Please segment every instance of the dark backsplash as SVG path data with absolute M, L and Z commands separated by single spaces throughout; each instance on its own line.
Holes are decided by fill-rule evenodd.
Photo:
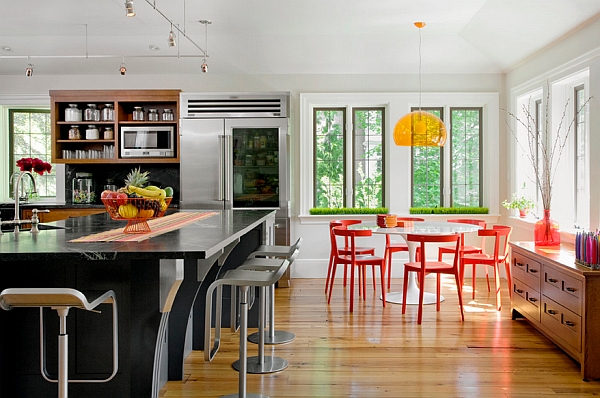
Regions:
M 112 178 L 115 185 L 119 188 L 124 186 L 124 179 L 131 170 L 140 166 L 142 171 L 149 171 L 150 184 L 158 186 L 163 188 L 169 186 L 173 188 L 174 193 L 171 205 L 178 205 L 180 193 L 180 168 L 178 164 L 139 164 L 131 163 L 129 164 L 94 164 L 72 165 L 66 165 L 65 170 L 65 186 L 66 190 L 65 195 L 66 203 L 72 204 L 72 182 L 75 177 L 77 172 L 87 172 L 92 173 L 96 186 L 97 204 L 101 204 L 100 195 L 108 178 Z

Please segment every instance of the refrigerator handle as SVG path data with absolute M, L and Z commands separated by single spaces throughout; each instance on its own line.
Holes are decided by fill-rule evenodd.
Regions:
M 232 154 L 233 150 L 232 145 L 232 135 L 224 135 L 224 152 L 225 156 L 224 169 L 225 173 L 224 180 L 224 191 L 225 195 L 224 200 L 233 202 L 233 197 L 232 192 L 233 188 L 232 173 L 232 167 L 233 163 Z
M 226 164 L 224 160 L 226 151 L 225 143 L 226 135 L 219 135 L 219 155 L 218 174 L 219 178 L 218 183 L 219 183 L 218 198 L 217 200 L 222 201 L 224 200 L 224 183 L 225 179 L 224 172 L 224 165 Z

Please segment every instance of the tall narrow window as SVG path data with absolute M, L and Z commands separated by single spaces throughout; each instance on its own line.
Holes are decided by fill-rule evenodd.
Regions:
M 49 110 L 37 109 L 9 109 L 9 125 L 10 171 L 11 176 L 20 169 L 15 164 L 20 159 L 24 157 L 38 158 L 46 162 L 51 162 L 51 119 Z M 45 173 L 41 177 L 35 173 L 37 192 L 40 197 L 52 197 L 56 196 L 56 176 L 53 168 L 51 173 Z M 12 198 L 14 195 L 11 184 L 10 195 Z M 8 181 L 12 181 L 9 177 Z
M 585 109 L 581 109 L 585 101 L 585 93 L 583 85 L 575 88 L 574 114 L 575 112 L 575 179 L 575 218 L 574 222 L 576 227 L 584 228 L 590 225 L 589 210 L 589 201 L 588 166 L 588 139 L 586 129 Z
M 383 109 L 353 109 L 353 161 L 354 183 L 353 196 L 354 207 L 365 208 L 381 207 L 383 204 L 383 183 L 384 179 L 383 166 L 383 127 L 384 123 L 383 119 Z
M 450 112 L 451 122 L 451 155 L 452 173 L 451 177 L 452 191 L 452 207 L 481 207 L 483 202 L 480 165 L 482 156 L 481 138 L 482 108 L 451 108 Z
M 441 207 L 443 202 L 442 198 L 443 188 L 442 177 L 443 173 L 442 148 L 438 147 L 412 147 L 412 207 Z M 443 108 L 420 108 L 436 115 L 443 120 Z M 411 111 L 419 110 L 417 108 L 412 108 Z
M 332 109 L 318 109 L 314 108 L 314 125 L 315 175 L 315 208 L 337 208 L 345 206 L 345 136 L 346 114 L 344 108 Z
M 383 187 L 384 177 L 384 108 L 347 108 L 314 108 L 314 140 L 315 208 L 331 208 L 350 207 L 371 208 L 383 206 L 384 191 Z M 346 131 L 346 110 L 352 114 L 352 132 Z

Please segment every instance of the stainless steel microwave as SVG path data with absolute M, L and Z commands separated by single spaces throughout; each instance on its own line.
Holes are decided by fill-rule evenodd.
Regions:
M 129 158 L 154 157 L 175 157 L 175 130 L 173 126 L 128 126 L 120 128 L 120 157 Z

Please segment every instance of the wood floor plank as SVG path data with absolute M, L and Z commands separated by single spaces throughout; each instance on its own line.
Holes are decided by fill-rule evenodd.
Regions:
M 387 303 L 384 309 L 377 293 L 369 283 L 364 301 L 356 293 L 354 314 L 348 313 L 349 288 L 336 281 L 330 306 L 324 293 L 324 279 L 294 279 L 290 288 L 276 290 L 276 329 L 293 331 L 297 337 L 292 343 L 266 347 L 265 355 L 274 355 L 288 359 L 289 367 L 281 372 L 264 375 L 247 375 L 247 391 L 271 396 L 296 398 L 305 397 L 479 397 L 484 398 L 507 397 L 583 397 L 600 395 L 600 381 L 583 382 L 579 365 L 523 320 L 512 321 L 510 315 L 510 303 L 506 286 L 502 286 L 502 311 L 495 311 L 495 296 L 487 292 L 485 280 L 477 281 L 479 289 L 474 300 L 467 285 L 463 294 L 465 309 L 465 322 L 461 322 L 456 291 L 452 281 L 445 281 L 441 290 L 445 298 L 438 313 L 433 305 L 425 306 L 422 325 L 416 325 L 417 306 L 408 306 L 406 315 L 401 314 L 401 305 Z M 237 392 L 238 374 L 230 365 L 238 358 L 239 335 L 226 329 L 223 333 L 221 348 L 212 362 L 204 362 L 203 352 L 193 352 L 185 361 L 185 380 L 167 382 L 160 392 L 160 397 L 216 397 Z M 258 346 L 248 343 L 248 355 L 256 355 Z M 394 279 L 392 290 L 401 290 L 402 279 Z M 425 288 L 434 292 L 434 280 L 428 281 Z

